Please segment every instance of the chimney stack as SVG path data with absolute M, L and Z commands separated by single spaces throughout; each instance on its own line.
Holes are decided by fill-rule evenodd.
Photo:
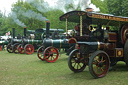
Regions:
M 46 21 L 46 38 L 50 37 L 49 36 L 49 32 L 50 26 L 50 21 Z
M 27 29 L 28 28 L 24 27 L 24 37 L 26 37 L 26 33 Z
M 85 11 L 88 12 L 93 12 L 93 9 L 91 8 L 86 8 Z
M 15 37 L 15 28 L 12 28 L 13 36 L 14 39 Z

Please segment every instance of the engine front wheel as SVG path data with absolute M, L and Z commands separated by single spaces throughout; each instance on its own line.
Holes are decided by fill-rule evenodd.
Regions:
M 71 70 L 76 73 L 77 72 L 82 72 L 85 68 L 86 66 L 85 61 L 86 63 L 85 58 L 86 57 L 83 57 L 81 53 L 80 53 L 78 49 L 76 49 L 72 51 L 69 55 L 68 61 L 68 65 Z
M 26 44 L 24 48 L 26 54 L 28 54 L 28 55 L 33 53 L 34 51 L 34 46 L 30 44 Z
M 13 53 L 12 46 L 10 42 L 7 46 L 7 50 L 9 53 Z
M 105 76 L 109 70 L 110 65 L 110 61 L 108 56 L 106 52 L 102 51 L 97 51 L 95 52 L 91 55 L 91 56 L 89 60 L 89 70 L 91 74 L 94 78 L 101 78 Z
M 47 47 L 44 51 L 44 57 L 47 62 L 51 63 L 55 62 L 58 58 L 59 57 L 59 53 L 57 49 L 54 47 Z
M 19 53 L 22 54 L 26 53 L 24 51 L 24 46 L 21 44 L 19 44 L 17 48 Z
M 45 59 L 43 55 L 44 49 L 45 49 L 44 46 L 42 46 L 38 48 L 37 53 L 38 58 L 42 60 L 43 62 Z

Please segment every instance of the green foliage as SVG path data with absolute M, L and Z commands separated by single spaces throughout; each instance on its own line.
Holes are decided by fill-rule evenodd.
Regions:
M 107 0 L 107 2 L 108 12 L 115 15 L 121 16 L 123 11 L 122 12 L 123 9 L 122 4 L 122 0 Z
M 0 36 L 5 35 L 5 32 L 6 34 L 8 27 L 7 29 L 6 20 L 8 19 L 0 10 Z
M 60 21 L 59 18 L 60 16 L 64 14 L 65 13 L 60 10 L 55 9 L 50 11 L 49 10 L 46 14 L 46 17 L 49 19 L 50 23 L 50 28 L 59 29 L 65 29 L 65 22 Z
M 128 16 L 128 2 L 127 4 L 128 0 L 91 0 L 91 4 L 92 2 L 95 6 L 96 4 L 96 8 L 97 6 L 100 10 L 100 12 L 105 13 L 112 14 L 118 16 Z
M 101 0 L 103 1 L 99 0 L 91 0 L 91 3 L 95 5 L 96 7 L 100 9 L 100 12 L 104 13 L 108 13 L 108 11 L 107 0 Z M 115 1 L 116 1 L 117 0 L 115 0 Z
M 73 3 L 65 5 L 65 9 L 67 12 L 73 10 L 81 10 L 80 2 L 78 5 L 76 5 Z M 76 7 L 76 8 L 75 9 L 75 7 Z
M 17 3 L 13 5 L 12 11 L 17 13 L 17 17 L 21 22 L 25 23 L 26 26 L 27 26 L 28 29 L 37 29 L 37 28 L 42 28 L 44 26 L 44 22 L 42 22 L 38 20 L 33 18 L 29 18 L 23 15 L 24 12 L 26 12 L 27 10 L 31 10 L 38 13 L 41 13 L 42 15 L 44 15 L 44 13 L 39 12 L 36 8 L 34 8 L 32 5 L 26 2 L 24 2 L 19 0 Z M 21 10 L 24 10 L 21 12 Z M 38 4 L 39 2 L 37 2 Z M 36 0 L 36 1 L 38 1 Z M 35 2 L 36 3 L 36 2 Z M 23 12 L 23 13 L 22 13 Z

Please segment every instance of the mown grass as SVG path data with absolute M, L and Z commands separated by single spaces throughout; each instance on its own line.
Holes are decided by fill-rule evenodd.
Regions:
M 128 71 L 126 67 L 124 62 L 118 62 L 116 66 L 113 68 L 117 69 L 114 71 L 110 71 L 106 76 L 106 77 L 98 79 L 94 79 L 90 74 L 87 66 L 85 70 L 83 71 L 85 72 L 78 73 L 74 73 L 68 68 L 67 61 L 67 56 L 63 54 L 62 54 L 56 62 L 52 63 L 47 63 L 46 61 L 42 61 L 38 59 L 36 53 L 32 54 L 33 55 L 17 54 L 9 53 L 6 51 L 0 51 L 0 85 L 127 85 L 128 77 Z

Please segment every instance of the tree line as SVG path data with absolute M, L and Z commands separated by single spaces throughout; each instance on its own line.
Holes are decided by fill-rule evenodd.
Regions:
M 23 28 L 26 27 L 30 30 L 34 30 L 40 28 L 45 28 L 45 21 L 49 20 L 51 23 L 50 27 L 55 29 L 64 29 L 65 31 L 65 22 L 61 22 L 59 19 L 60 16 L 64 14 L 64 12 L 58 8 L 58 9 L 51 8 L 48 3 L 44 2 L 44 0 L 28 0 L 22 1 L 24 0 L 18 0 L 17 2 L 13 4 L 11 10 L 13 11 L 7 15 L 9 16 L 5 16 L 5 14 L 0 11 L 0 36 L 3 35 L 5 35 L 5 33 L 12 30 L 12 28 L 16 28 L 16 35 L 19 34 L 23 34 Z M 99 8 L 101 13 L 114 14 L 112 15 L 121 16 L 128 16 L 128 9 L 127 5 L 128 0 L 91 0 L 91 3 L 95 5 L 98 9 Z M 57 0 L 64 3 L 65 3 L 64 8 L 66 12 L 73 10 L 82 10 L 83 7 L 88 7 L 87 1 L 90 1 L 88 0 L 78 0 L 78 4 L 76 6 L 73 2 L 75 1 L 73 0 Z

